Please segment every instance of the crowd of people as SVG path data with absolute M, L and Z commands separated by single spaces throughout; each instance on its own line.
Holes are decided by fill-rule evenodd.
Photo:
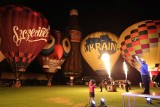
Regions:
M 135 57 L 141 66 L 140 67 L 140 71 L 142 83 L 141 81 L 140 84 L 139 84 L 142 89 L 142 84 L 143 82 L 143 86 L 144 90 L 142 94 L 150 94 L 150 80 L 149 76 L 148 67 L 147 63 L 143 60 L 142 62 L 142 60 L 137 57 L 139 56 L 135 56 Z M 115 81 L 112 79 L 105 80 L 107 79 L 100 81 L 99 84 L 100 92 L 103 92 L 103 86 L 107 92 L 108 91 L 110 90 L 110 86 L 116 86 L 116 87 L 118 86 L 120 88 L 125 89 L 126 92 L 130 92 L 128 91 L 131 90 L 131 82 L 128 80 L 127 79 L 122 82 L 118 81 Z M 95 96 L 95 92 L 96 84 L 95 80 L 90 80 L 88 85 L 89 87 L 89 101 L 87 102 L 91 103 L 91 101 L 93 101 Z
M 131 82 L 128 80 L 124 80 L 123 82 L 117 81 L 115 81 L 111 79 L 107 80 L 108 79 L 103 79 L 105 80 L 100 81 L 98 85 L 97 86 L 99 85 L 100 91 L 101 92 L 103 92 L 103 87 L 105 91 L 110 91 L 110 86 L 113 86 L 121 88 L 126 90 L 126 92 L 130 92 L 128 91 L 131 90 Z M 94 101 L 95 94 L 96 82 L 95 80 L 91 79 L 88 84 L 89 88 L 89 93 L 88 104 L 91 104 L 92 101 Z

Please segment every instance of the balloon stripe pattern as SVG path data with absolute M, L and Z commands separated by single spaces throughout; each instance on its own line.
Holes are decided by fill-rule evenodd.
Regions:
M 6 5 L 8 6 L 1 7 L 0 10 L 0 35 L 2 39 L 1 48 L 2 46 L 2 52 L 5 56 L 7 60 L 10 64 L 13 70 L 16 71 L 22 71 L 24 72 L 26 68 L 32 60 L 36 57 L 46 44 L 49 38 L 49 30 L 50 30 L 47 19 L 40 13 L 35 11 L 30 8 L 24 6 L 16 5 Z
M 121 49 L 121 54 L 126 61 L 138 70 L 139 70 L 140 65 L 139 64 L 135 58 L 135 55 L 138 55 L 141 59 L 146 61 L 147 62 L 149 66 L 149 70 L 152 71 L 157 71 L 160 63 L 160 20 L 146 20 L 137 23 L 127 28 L 121 35 L 119 41 L 121 45 L 120 51 Z
M 19 65 L 24 66 L 29 64 L 35 57 L 33 54 L 31 54 L 20 52 L 8 52 L 6 53 L 5 54 L 5 55 L 8 61 L 9 60 L 11 60 L 13 62 L 19 63 Z M 8 58 L 9 58 L 10 59 L 8 59 Z
M 40 53 L 42 55 L 46 56 L 51 54 L 52 52 L 53 54 L 55 43 L 55 39 L 51 34 L 50 37 L 50 41 L 49 39 L 50 43 L 47 43 L 43 49 Z

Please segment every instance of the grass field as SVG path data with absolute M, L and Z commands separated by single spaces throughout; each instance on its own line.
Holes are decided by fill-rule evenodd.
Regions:
M 19 88 L 5 87 L 0 87 L 0 107 L 89 107 L 89 105 L 87 105 L 88 101 L 88 99 L 89 91 L 87 86 L 78 86 L 80 85 L 74 86 L 62 86 L 56 85 L 54 86 L 49 87 L 45 86 L 40 86 L 28 87 L 23 86 Z M 117 92 L 108 92 L 103 89 L 103 92 L 100 92 L 100 90 L 98 86 L 95 91 L 96 96 L 95 97 L 96 107 L 99 107 L 100 103 L 100 99 L 103 98 L 105 99 L 105 104 L 106 102 L 107 107 L 123 107 L 121 93 L 125 92 L 125 90 L 120 89 L 122 88 L 117 88 Z M 160 107 L 160 101 L 158 100 L 153 100 L 153 104 L 151 105 L 146 103 L 146 99 L 144 98 L 136 98 L 136 107 Z M 132 91 L 131 89 L 130 92 L 135 91 L 140 92 L 144 91 L 138 87 L 132 87 Z M 156 88 L 151 88 L 151 92 L 159 92 L 160 87 Z M 131 97 L 131 102 L 133 102 L 133 100 Z M 126 102 L 127 104 L 127 100 L 126 98 Z

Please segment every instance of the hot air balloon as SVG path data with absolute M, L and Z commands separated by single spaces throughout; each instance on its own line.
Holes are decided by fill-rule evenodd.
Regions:
M 47 86 L 51 86 L 52 85 L 51 82 L 52 77 L 53 79 L 54 73 L 56 73 L 60 68 L 61 70 L 61 65 L 64 63 L 65 59 L 68 55 L 70 51 L 71 47 L 69 39 L 66 37 L 64 37 L 62 38 L 63 35 L 62 34 L 60 31 L 55 30 L 54 32 L 55 38 L 51 35 L 50 36 L 51 40 L 50 40 L 51 42 L 46 45 L 40 53 L 39 58 L 38 58 L 43 69 L 43 70 L 47 76 L 48 80 L 48 82 Z M 55 39 L 56 38 L 58 39 Z
M 5 58 L 5 57 L 0 50 L 0 62 L 2 62 Z M 1 45 L 1 37 L 0 39 L 0 47 Z
M 70 79 L 70 81 L 68 82 L 71 86 L 74 85 L 74 79 L 80 77 L 82 73 L 82 65 L 81 60 L 82 58 L 80 50 L 80 45 L 82 36 L 82 32 L 81 32 L 79 23 L 78 18 L 78 10 L 76 9 L 71 9 L 70 12 L 70 18 L 67 29 L 67 32 L 66 32 L 70 39 L 71 44 L 71 48 L 70 53 L 67 59 L 66 60 L 64 65 L 65 65 L 63 69 L 64 73 L 65 78 L 66 77 L 69 77 Z
M 103 61 L 101 59 L 102 55 L 105 53 L 109 54 L 110 58 L 110 66 L 111 70 L 112 68 L 119 57 L 120 55 L 120 53 L 118 41 L 118 37 L 114 34 L 110 32 L 95 32 L 91 34 L 90 34 L 84 38 L 81 44 L 81 52 L 83 57 L 86 61 L 97 74 L 102 78 L 104 78 L 107 74 L 108 73 L 104 71 L 105 69 L 105 67 Z
M 2 62 L 5 58 L 5 57 L 0 50 L 0 62 Z
M 140 66 L 136 59 L 135 60 L 135 55 L 139 56 L 142 60 L 145 60 L 148 65 L 151 76 L 156 74 L 159 73 L 156 71 L 160 71 L 160 50 L 160 20 L 143 20 L 145 21 L 141 21 L 132 25 L 125 30 L 123 32 L 120 36 L 119 42 L 121 45 L 121 49 L 120 47 L 122 57 L 132 66 L 138 70 L 139 70 Z
M 17 5 L 8 5 L 0 8 L 0 34 L 2 42 L 1 45 L 1 50 L 8 62 L 11 66 L 14 72 L 15 72 L 16 82 L 15 86 L 17 87 L 20 85 L 19 81 L 21 73 L 25 71 L 27 67 L 35 58 L 43 48 L 46 44 L 49 38 L 50 28 L 47 19 L 40 13 L 35 11 L 28 7 Z

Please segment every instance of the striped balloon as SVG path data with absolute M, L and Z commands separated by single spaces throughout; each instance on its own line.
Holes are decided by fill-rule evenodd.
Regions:
M 121 53 L 121 54 L 123 57 L 127 62 L 138 70 L 139 70 L 140 66 L 140 65 L 135 58 L 135 55 L 139 56 L 141 59 L 145 60 L 149 67 L 149 71 L 154 71 L 152 72 L 155 76 L 155 72 L 157 72 L 156 74 L 158 73 L 160 65 L 160 20 L 146 20 L 134 24 L 127 28 L 120 36 L 119 42 L 121 45 L 121 49 L 120 47 Z
M 8 62 L 11 66 L 14 72 L 24 72 L 29 64 L 31 63 L 43 48 L 47 43 L 48 42 L 50 29 L 47 19 L 40 13 L 33 10 L 31 8 L 19 5 L 7 5 L 5 6 L 0 8 L 0 26 L 1 46 L 1 51 L 4 55 Z

